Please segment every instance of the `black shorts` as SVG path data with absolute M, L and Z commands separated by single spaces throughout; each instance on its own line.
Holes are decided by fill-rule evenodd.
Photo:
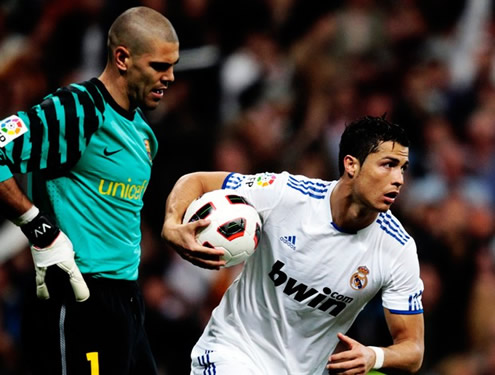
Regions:
M 50 300 L 40 300 L 36 298 L 33 285 L 30 301 L 26 306 L 24 313 L 22 332 L 24 354 L 33 375 L 157 375 L 157 370 L 144 327 L 144 303 L 137 281 L 132 281 L 85 277 L 91 294 L 90 298 L 84 302 L 75 302 L 66 274 L 55 266 L 48 268 L 47 283 L 50 294 Z

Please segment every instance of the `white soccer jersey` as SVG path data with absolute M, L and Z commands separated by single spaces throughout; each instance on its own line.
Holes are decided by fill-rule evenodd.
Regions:
M 234 173 L 228 176 L 223 187 L 237 190 L 255 206 L 263 219 L 263 233 L 258 249 L 247 261 L 242 272 L 226 292 L 219 306 L 215 309 L 205 331 L 192 351 L 193 364 L 203 365 L 205 374 L 228 374 L 222 370 L 222 361 L 241 362 L 246 374 L 289 374 L 320 375 L 324 373 L 328 357 L 334 350 L 338 342 L 337 333 L 347 331 L 365 305 L 380 291 L 384 307 L 398 314 L 415 314 L 423 312 L 421 302 L 423 284 L 419 276 L 419 265 L 414 241 L 390 212 L 380 213 L 372 224 L 356 233 L 344 233 L 333 224 L 330 203 L 330 195 L 337 182 L 331 182 L 283 173 L 279 174 L 266 173 L 254 175 L 242 175 Z

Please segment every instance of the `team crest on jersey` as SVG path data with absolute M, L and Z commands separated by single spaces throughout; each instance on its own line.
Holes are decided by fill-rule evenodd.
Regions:
M 24 123 L 18 116 L 12 115 L 5 119 L 0 122 L 0 147 L 3 147 L 21 135 L 27 132 L 28 130 L 27 126 Z
M 367 276 L 369 273 L 369 269 L 365 266 L 360 266 L 357 271 L 351 276 L 350 283 L 351 288 L 355 290 L 360 290 L 364 289 L 367 285 L 368 284 L 368 280 Z
M 270 185 L 273 184 L 276 178 L 277 177 L 273 174 L 269 173 L 265 173 L 260 175 L 256 178 L 256 184 L 261 187 L 265 187 Z
M 144 141 L 145 147 L 150 161 L 152 164 L 152 159 L 150 143 L 148 139 L 145 139 Z

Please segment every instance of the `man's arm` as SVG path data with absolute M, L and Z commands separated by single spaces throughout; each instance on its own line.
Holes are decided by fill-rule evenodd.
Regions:
M 97 90 L 84 90 L 80 87 L 73 87 L 60 90 L 44 99 L 42 103 L 34 106 L 27 111 L 21 111 L 3 120 L 2 124 L 9 126 L 16 126 L 22 130 L 18 135 L 0 138 L 0 203 L 0 214 L 19 226 L 30 242 L 36 271 L 37 293 L 40 298 L 50 298 L 45 283 L 45 275 L 47 267 L 56 265 L 68 273 L 75 296 L 78 301 L 85 301 L 89 296 L 89 291 L 75 262 L 72 244 L 65 234 L 60 231 L 56 222 L 30 202 L 12 177 L 12 173 L 24 173 L 41 170 L 53 177 L 67 170 L 77 162 L 84 151 L 91 137 L 102 123 L 102 114 L 94 108 L 102 109 L 101 100 Z M 84 114 L 83 132 L 81 127 L 80 114 Z M 62 122 L 59 117 L 60 112 L 65 115 Z
M 89 296 L 89 291 L 85 282 L 74 261 L 74 253 L 71 242 L 49 218 L 42 215 L 23 192 L 13 177 L 0 182 L 0 209 L 10 221 L 19 226 L 30 242 L 36 273 L 37 294 L 39 298 L 49 299 L 49 292 L 45 282 L 46 268 L 55 264 L 69 274 L 69 279 L 77 301 L 85 301 Z
M 423 314 L 414 314 L 408 315 L 391 313 L 388 309 L 384 309 L 386 321 L 393 340 L 393 345 L 383 348 L 384 352 L 384 358 L 383 367 L 396 369 L 414 373 L 418 371 L 422 364 L 424 351 L 424 323 Z
M 343 350 L 330 356 L 327 368 L 330 374 L 347 371 L 346 374 L 367 374 L 370 370 L 384 368 L 392 370 L 395 373 L 414 373 L 418 371 L 422 364 L 424 349 L 424 329 L 423 314 L 394 314 L 384 308 L 386 321 L 393 340 L 393 344 L 387 347 L 379 348 L 366 346 L 347 336 L 340 333 L 338 335 L 340 341 L 339 346 Z
M 0 182 L 0 210 L 6 218 L 12 221 L 17 218 L 30 209 L 33 205 L 31 202 L 18 185 L 14 177 L 12 177 L 4 181 Z
M 164 224 L 162 230 L 162 237 L 177 251 L 180 256 L 194 264 L 203 268 L 216 269 L 225 264 L 225 261 L 219 259 L 223 254 L 223 250 L 214 249 L 202 246 L 197 242 L 195 236 L 198 229 L 209 224 L 209 220 L 199 220 L 192 223 L 182 224 L 182 220 L 184 213 L 191 202 L 203 194 L 209 191 L 220 189 L 224 181 L 228 174 L 227 172 L 197 172 L 182 176 L 177 182 L 168 196 L 166 204 Z

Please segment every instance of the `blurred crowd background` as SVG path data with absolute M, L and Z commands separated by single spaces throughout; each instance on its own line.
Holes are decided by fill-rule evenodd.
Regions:
M 495 375 L 495 5 L 491 0 L 12 0 L 0 0 L 0 119 L 31 106 L 60 86 L 88 79 L 101 73 L 105 62 L 106 31 L 115 17 L 130 6 L 145 5 L 164 13 L 171 21 L 179 34 L 181 59 L 175 70 L 175 80 L 159 108 L 147 115 L 161 144 L 143 210 L 143 253 L 140 278 L 146 302 L 149 333 L 161 375 L 189 374 L 189 352 L 218 300 L 242 266 L 213 272 L 197 268 L 178 257 L 160 238 L 166 196 L 177 179 L 184 173 L 200 170 L 227 170 L 245 173 L 287 171 L 330 180 L 338 178 L 337 159 L 339 137 L 346 123 L 364 115 L 383 115 L 406 128 L 412 140 L 411 161 L 402 195 L 392 210 L 398 216 L 417 243 L 425 289 L 423 299 L 426 330 L 426 352 L 421 375 Z M 31 256 L 22 236 L 3 219 L 0 226 L 0 375 L 26 375 L 19 341 L 24 289 L 34 277 Z M 349 334 L 366 344 L 385 345 L 390 343 L 379 296 L 361 314 Z

